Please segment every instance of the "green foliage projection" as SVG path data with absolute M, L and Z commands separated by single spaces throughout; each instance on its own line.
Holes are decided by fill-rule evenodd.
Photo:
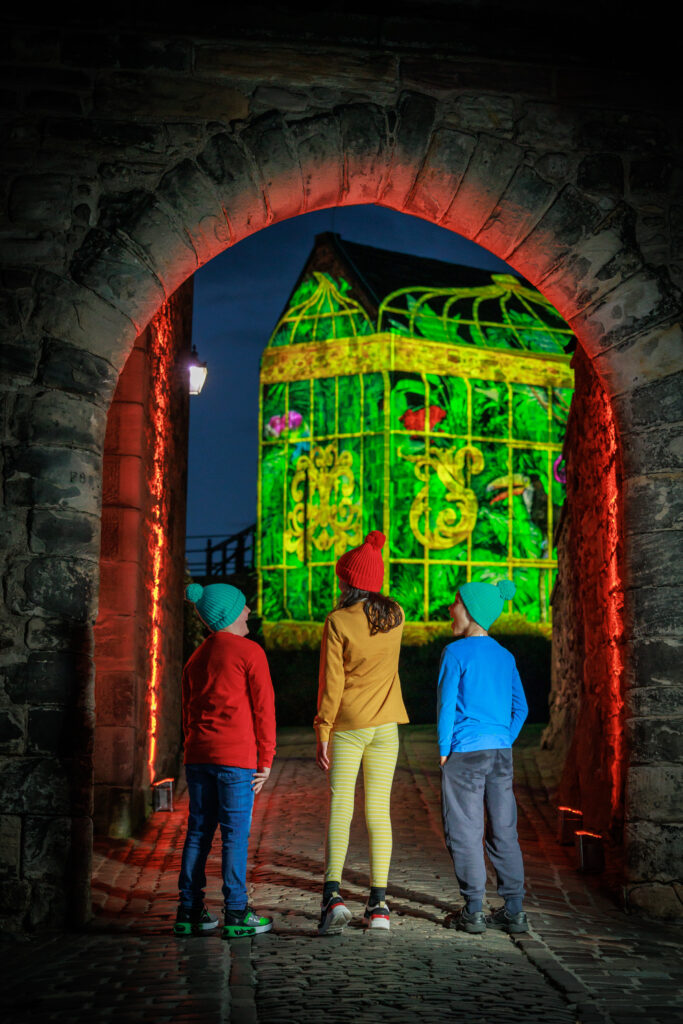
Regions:
M 323 341 L 332 339 L 366 335 L 374 331 L 373 325 L 360 305 L 346 296 L 351 292 L 351 286 L 344 280 L 337 282 L 329 275 L 316 272 L 313 276 L 305 279 L 296 290 L 287 311 L 278 324 L 269 344 L 275 346 Z
M 559 461 L 573 390 L 552 386 L 552 374 L 542 384 L 506 379 L 482 379 L 449 373 L 406 372 L 377 364 L 371 372 L 350 373 L 310 378 L 302 368 L 289 381 L 261 383 L 259 558 L 263 620 L 322 621 L 336 600 L 335 553 L 317 545 L 325 530 L 331 537 L 345 486 L 349 503 L 358 507 L 360 536 L 377 527 L 388 533 L 387 586 L 412 621 L 443 620 L 459 586 L 469 579 L 494 581 L 510 575 L 518 587 L 512 610 L 537 623 L 547 621 L 556 565 L 552 548 L 553 526 L 565 497 Z M 537 353 L 532 379 L 544 379 L 537 360 L 562 358 L 572 332 L 545 299 L 506 275 L 493 275 L 490 289 L 404 291 L 388 297 L 381 306 L 378 329 L 413 340 Z M 350 298 L 349 283 L 318 274 L 302 282 L 269 342 L 272 347 L 380 336 L 362 308 Z M 303 457 L 326 451 L 334 464 L 327 487 L 310 488 L 298 502 L 304 561 L 285 542 L 298 511 L 291 483 Z
M 456 289 L 435 289 L 425 288 L 401 289 L 389 295 L 379 307 L 378 330 L 388 330 L 409 337 L 418 337 L 445 344 L 529 350 L 549 354 L 563 354 L 573 339 L 573 333 L 557 311 L 539 292 L 525 286 L 514 275 L 492 274 L 490 286 Z

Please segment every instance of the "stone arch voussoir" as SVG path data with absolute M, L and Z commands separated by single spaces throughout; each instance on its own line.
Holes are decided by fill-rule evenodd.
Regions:
M 215 134 L 194 160 L 185 159 L 165 173 L 153 195 L 132 195 L 103 210 L 100 220 L 72 261 L 72 278 L 129 319 L 139 333 L 165 298 L 196 269 L 232 243 L 275 221 L 332 205 L 371 201 L 423 217 L 472 238 L 509 262 L 544 292 L 572 324 L 607 388 L 628 386 L 623 369 L 623 349 L 607 354 L 625 338 L 605 311 L 620 307 L 620 288 L 634 296 L 637 270 L 645 273 L 633 236 L 630 212 L 623 203 L 608 212 L 574 185 L 553 186 L 526 162 L 524 149 L 506 139 L 456 130 L 438 123 L 438 105 L 433 98 L 417 93 L 404 93 L 394 109 L 359 103 L 291 121 L 273 110 L 229 132 Z M 638 325 L 631 317 L 632 336 L 652 325 L 652 314 Z M 661 296 L 659 324 L 674 299 Z M 654 281 L 643 279 L 640 288 L 654 288 Z

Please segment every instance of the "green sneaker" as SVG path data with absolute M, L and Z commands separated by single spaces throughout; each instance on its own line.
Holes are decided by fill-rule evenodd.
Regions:
M 273 923 L 272 919 L 268 917 L 260 917 L 248 905 L 243 912 L 233 912 L 225 911 L 224 924 L 221 937 L 227 939 L 252 936 L 270 931 Z
M 187 908 L 179 904 L 173 931 L 174 935 L 183 936 L 200 934 L 214 930 L 219 924 L 218 918 L 211 916 L 204 905 L 193 908 Z

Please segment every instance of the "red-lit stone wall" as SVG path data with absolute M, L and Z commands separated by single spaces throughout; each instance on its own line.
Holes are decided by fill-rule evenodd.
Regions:
M 182 668 L 182 630 L 188 411 L 187 387 L 179 362 L 191 343 L 192 278 L 167 301 L 138 339 L 121 373 L 107 420 L 104 459 L 99 611 L 95 631 L 95 831 L 116 836 L 131 834 L 149 810 L 151 780 L 176 775 L 180 742 L 180 676 Z
M 567 507 L 558 534 L 559 578 L 553 601 L 554 643 L 550 725 L 544 737 L 545 745 L 568 750 L 559 793 L 560 802 L 583 809 L 585 827 L 618 838 L 623 824 L 625 763 L 624 733 L 623 606 L 621 467 L 618 441 L 611 407 L 601 383 L 581 349 L 574 358 L 576 388 L 565 443 L 567 470 Z

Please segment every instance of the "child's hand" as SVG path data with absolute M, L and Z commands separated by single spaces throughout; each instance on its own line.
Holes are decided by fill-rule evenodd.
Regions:
M 443 767 L 446 763 L 448 758 L 449 757 L 441 755 L 443 756 L 440 756 L 440 766 Z
M 328 741 L 318 741 L 316 758 L 318 766 L 324 771 L 329 771 L 330 763 L 328 755 Z
M 271 771 L 270 767 L 258 767 L 252 781 L 252 788 L 255 795 L 258 794 L 269 777 Z

